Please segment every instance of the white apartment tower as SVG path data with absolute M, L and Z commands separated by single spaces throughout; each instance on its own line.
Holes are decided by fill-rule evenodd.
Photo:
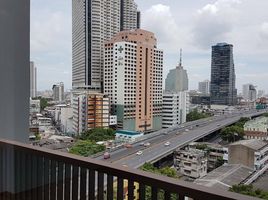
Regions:
M 111 107 L 111 113 L 117 115 L 118 127 L 127 130 L 144 132 L 161 129 L 162 123 L 162 82 L 163 60 L 163 51 L 156 48 L 157 43 L 154 34 L 145 30 L 137 29 L 138 30 L 124 31 L 119 33 L 109 41 L 105 43 L 104 85 L 104 93 L 110 97 Z
M 210 81 L 208 80 L 204 80 L 206 81 L 199 82 L 198 87 L 198 91 L 202 93 L 203 94 L 207 94 L 207 96 L 210 92 Z
M 61 82 L 59 83 L 58 83 L 54 85 L 53 85 L 52 89 L 53 91 L 53 100 L 56 101 L 61 102 L 65 100 L 64 91 L 64 84 L 65 83 Z
M 137 26 L 138 17 L 137 6 L 133 0 L 72 0 L 73 31 L 73 39 L 72 43 L 73 47 L 73 57 L 72 80 L 73 88 L 83 88 L 101 92 L 103 86 L 102 84 L 104 41 L 111 39 L 113 36 L 121 30 L 131 29 L 135 29 Z
M 257 98 L 257 94 L 256 87 L 254 85 L 250 84 L 244 84 L 243 87 L 243 96 L 244 100 L 249 101 L 255 101 Z
M 162 124 L 162 128 L 168 128 L 186 122 L 186 116 L 189 112 L 189 104 L 190 106 L 189 98 L 189 94 L 187 91 L 181 92 L 173 92 L 165 91 L 163 95 L 163 109 Z
M 30 64 L 30 97 L 33 98 L 37 96 L 37 69 L 34 63 L 34 62 L 31 61 Z

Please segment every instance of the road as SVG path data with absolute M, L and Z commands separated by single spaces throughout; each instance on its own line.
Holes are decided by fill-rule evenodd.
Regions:
M 263 113 L 267 112 L 267 110 L 259 112 L 255 111 L 244 112 L 243 113 L 237 113 L 229 115 L 225 115 L 211 118 L 190 123 L 184 124 L 175 128 L 168 129 L 168 133 L 164 134 L 167 129 L 161 131 L 160 133 L 154 134 L 154 136 L 144 140 L 143 142 L 149 142 L 152 144 L 148 147 L 140 146 L 140 142 L 133 144 L 133 148 L 127 149 L 123 148 L 111 153 L 111 158 L 105 161 L 128 166 L 128 167 L 133 168 L 137 168 L 141 166 L 146 162 L 156 161 L 170 154 L 176 149 L 184 146 L 191 142 L 199 139 L 216 131 L 237 121 L 242 117 L 249 117 L 259 115 Z M 143 150 L 143 154 L 139 156 L 135 153 L 140 150 Z M 164 145 L 167 141 L 171 142 L 169 146 Z M 102 156 L 96 158 L 102 160 Z M 189 129 L 189 132 L 184 130 Z M 198 127 L 196 126 L 198 123 Z

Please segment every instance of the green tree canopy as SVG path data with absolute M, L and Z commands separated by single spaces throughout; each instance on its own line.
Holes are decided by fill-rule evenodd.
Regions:
M 83 156 L 86 157 L 90 156 L 103 151 L 105 150 L 105 146 L 103 145 L 99 145 L 92 141 L 86 140 L 79 140 L 72 146 L 69 152 L 70 153 Z
M 186 119 L 187 122 L 192 121 L 198 120 L 204 118 L 210 117 L 212 115 L 205 113 L 201 113 L 197 111 L 199 110 L 195 109 L 194 110 L 187 114 Z
M 115 131 L 113 129 L 107 128 L 109 129 L 101 128 L 96 128 L 94 129 L 93 129 L 83 132 L 79 138 L 82 140 L 89 140 L 97 142 L 102 141 L 113 140 L 115 137 Z
M 268 192 L 260 189 L 256 189 L 251 185 L 244 185 L 240 184 L 242 185 L 235 185 L 233 186 L 229 189 L 230 191 L 242 194 L 251 196 L 260 198 L 265 199 L 267 199 L 268 200 Z
M 234 125 L 234 126 L 227 127 L 222 129 L 220 133 L 221 137 L 224 141 L 232 142 L 237 141 L 243 139 L 244 133 L 244 129 L 238 126 Z

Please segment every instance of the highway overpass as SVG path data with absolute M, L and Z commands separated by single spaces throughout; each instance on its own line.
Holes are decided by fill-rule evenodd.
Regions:
M 233 124 L 238 121 L 242 117 L 255 117 L 267 112 L 267 110 L 263 110 L 259 111 L 253 110 L 254 111 L 241 112 L 233 114 L 214 117 L 209 118 L 193 122 L 170 128 L 166 134 L 167 129 L 161 130 L 146 137 L 142 142 L 148 142 L 152 144 L 148 147 L 142 146 L 138 143 L 133 144 L 133 148 L 126 149 L 126 148 L 119 149 L 111 153 L 111 158 L 106 161 L 116 163 L 127 166 L 133 168 L 137 168 L 141 166 L 146 162 L 155 162 L 171 154 L 176 149 L 185 146 L 191 142 L 196 141 L 212 133 L 221 129 L 226 126 Z M 140 150 L 144 152 L 139 156 L 135 153 Z M 169 146 L 164 145 L 167 141 L 171 142 Z M 103 159 L 101 156 L 96 159 Z M 186 131 L 187 128 L 190 131 Z

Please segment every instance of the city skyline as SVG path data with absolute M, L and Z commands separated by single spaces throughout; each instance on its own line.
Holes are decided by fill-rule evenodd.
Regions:
M 135 0 L 141 13 L 141 18 L 142 28 L 154 32 L 158 38 L 159 48 L 164 50 L 164 73 L 163 78 L 166 78 L 167 72 L 176 65 L 179 57 L 179 50 L 182 46 L 184 50 L 184 64 L 189 76 L 189 89 L 197 89 L 197 83 L 210 77 L 211 45 L 218 42 L 225 42 L 234 44 L 235 49 L 234 54 L 237 78 L 237 87 L 240 93 L 242 86 L 249 81 L 258 86 L 258 90 L 265 89 L 265 81 L 268 75 L 263 72 L 268 61 L 264 55 L 268 53 L 265 44 L 268 44 L 268 30 L 267 19 L 268 15 L 265 11 L 265 7 L 268 3 L 262 0 L 256 5 L 253 0 L 247 1 L 227 0 L 192 2 L 194 1 L 176 3 L 169 0 L 161 4 L 161 1 L 151 1 L 143 2 L 140 0 Z M 54 82 L 64 82 L 67 89 L 71 89 L 71 2 L 68 2 L 60 0 L 47 3 L 38 0 L 32 2 L 31 25 L 31 59 L 35 62 L 38 67 L 38 90 L 42 90 L 49 89 Z M 223 18 L 224 14 L 230 14 L 230 21 Z M 162 26 L 156 26 L 156 21 L 164 25 Z M 196 38 L 196 33 L 200 33 L 198 34 L 204 38 Z M 162 18 L 170 23 L 162 23 Z M 253 14 L 249 18 L 247 15 L 249 12 Z M 214 27 L 215 31 L 207 27 Z M 204 25 L 201 27 L 197 24 Z M 216 18 L 213 22 L 212 18 Z M 46 77 L 50 77 L 49 81 Z

